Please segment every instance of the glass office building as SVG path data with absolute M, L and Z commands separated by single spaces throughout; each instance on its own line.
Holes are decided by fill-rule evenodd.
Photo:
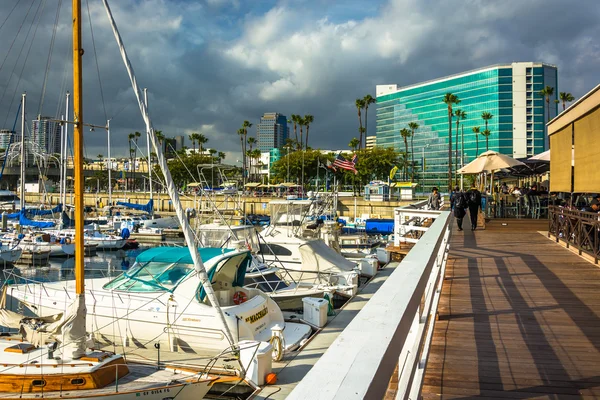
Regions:
M 287 124 L 287 116 L 277 113 L 266 113 L 261 117 L 260 122 L 257 126 L 257 147 L 262 152 L 268 152 L 274 148 L 281 149 L 285 144 L 285 142 L 289 135 L 289 128 Z
M 435 185 L 447 190 L 448 172 L 448 106 L 442 101 L 446 93 L 452 93 L 460 99 L 460 103 L 452 106 L 454 110 L 459 109 L 466 113 L 466 119 L 460 121 L 458 133 L 456 129 L 456 117 L 452 118 L 453 170 L 457 170 L 454 159 L 458 159 L 458 167 L 471 161 L 486 150 L 486 138 L 473 132 L 473 127 L 479 127 L 482 133 L 485 128 L 485 121 L 480 117 L 484 111 L 494 115 L 488 122 L 488 128 L 491 133 L 488 140 L 489 149 L 517 158 L 526 157 L 545 151 L 548 147 L 545 123 L 557 115 L 557 67 L 543 63 L 521 62 L 487 67 L 405 87 L 394 85 L 376 85 L 377 109 L 376 145 L 383 147 L 393 147 L 401 151 L 405 150 L 404 142 L 399 132 L 411 122 L 416 122 L 419 126 L 413 139 L 416 180 L 428 190 Z M 538 94 L 546 86 L 554 87 L 548 108 L 545 99 Z M 458 136 L 458 150 L 456 146 Z

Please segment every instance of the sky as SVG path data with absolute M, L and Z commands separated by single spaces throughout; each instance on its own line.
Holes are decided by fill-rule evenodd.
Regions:
M 456 1 L 408 0 L 109 0 L 110 5 L 141 88 L 148 87 L 150 115 L 155 128 L 168 136 L 202 133 L 209 138 L 208 146 L 226 152 L 226 162 L 235 164 L 240 158 L 238 130 L 245 119 L 256 125 L 264 112 L 315 116 L 310 129 L 310 146 L 323 149 L 348 148 L 348 142 L 359 134 L 355 99 L 374 94 L 376 84 L 408 85 L 490 65 L 518 61 L 544 62 L 558 66 L 558 91 L 570 92 L 577 98 L 600 83 L 600 9 L 596 0 L 565 1 L 561 0 L 460 0 Z M 11 129 L 15 120 L 21 93 L 27 92 L 27 117 L 29 121 L 39 115 L 59 116 L 64 110 L 64 93 L 71 88 L 71 13 L 69 0 L 1 0 L 0 5 L 0 129 Z M 101 0 L 82 0 L 83 14 L 84 122 L 101 125 L 110 118 L 113 156 L 128 155 L 127 134 L 146 131 Z M 91 158 L 107 153 L 106 132 L 97 129 L 85 132 L 85 153 Z M 369 109 L 368 135 L 375 133 L 375 105 Z M 145 150 L 144 137 L 138 145 Z

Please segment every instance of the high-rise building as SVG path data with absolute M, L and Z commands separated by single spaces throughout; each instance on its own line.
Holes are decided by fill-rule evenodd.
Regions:
M 261 117 L 260 122 L 257 126 L 257 148 L 261 150 L 261 152 L 268 152 L 274 148 L 282 149 L 285 144 L 286 139 L 289 137 L 289 128 L 287 124 L 287 117 L 278 113 L 266 113 Z
M 8 148 L 11 143 L 11 136 L 16 134 L 14 133 L 16 132 L 9 130 L 5 129 L 1 129 L 3 130 L 0 130 L 0 149 L 8 149 Z M 13 137 L 12 140 L 13 142 L 16 141 L 16 137 Z
M 184 145 L 184 136 L 182 135 L 178 135 L 173 138 L 175 138 L 176 150 L 180 150 L 183 149 Z
M 31 151 L 34 153 L 60 154 L 61 148 L 60 138 L 61 136 L 61 128 L 59 123 L 51 120 L 51 117 L 38 117 L 38 119 L 32 121 L 32 127 L 30 141 Z
M 366 149 L 372 149 L 376 144 L 376 136 L 374 135 L 369 135 L 371 136 L 366 136 Z
M 476 135 L 472 129 L 478 126 L 483 133 L 486 125 L 482 117 L 482 112 L 489 112 L 494 116 L 488 122 L 489 135 L 488 140 L 489 149 L 517 158 L 530 156 L 544 151 L 548 148 L 545 123 L 557 115 L 557 67 L 548 64 L 528 62 L 519 62 L 510 64 L 495 65 L 404 87 L 393 85 L 376 85 L 377 111 L 376 145 L 384 147 L 391 147 L 405 151 L 404 141 L 399 132 L 403 128 L 408 128 L 409 122 L 416 122 L 419 126 L 413 139 L 415 171 L 420 183 L 427 187 L 438 186 L 446 188 L 448 179 L 448 106 L 442 101 L 446 93 L 451 93 L 459 97 L 460 103 L 453 106 L 454 111 L 460 109 L 466 113 L 466 119 L 461 119 L 457 133 L 456 128 L 456 117 L 452 117 L 452 156 L 453 170 L 473 160 L 479 154 L 486 150 L 486 139 L 482 134 Z M 547 86 L 555 89 L 548 103 L 539 92 Z M 409 153 L 411 148 L 409 138 Z M 461 163 L 461 153 L 464 157 Z

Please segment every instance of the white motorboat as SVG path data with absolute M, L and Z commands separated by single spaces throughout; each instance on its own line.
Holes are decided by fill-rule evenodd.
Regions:
M 110 234 L 106 234 L 94 229 L 88 229 L 84 231 L 84 244 L 95 245 L 97 250 L 117 250 L 121 249 L 125 246 L 127 239 L 120 236 Z M 54 235 L 60 240 L 64 238 L 72 242 L 75 242 L 75 229 L 64 229 L 62 230 L 47 231 Z
M 12 234 L 6 235 L 1 238 L 3 242 L 11 242 L 16 243 L 19 248 L 26 252 L 35 252 L 40 250 L 44 252 L 49 250 L 49 257 L 55 257 L 70 256 L 74 255 L 75 247 L 71 240 L 62 239 L 48 233 L 26 233 L 18 235 L 14 233 Z
M 350 262 L 326 246 L 322 240 L 291 237 L 284 237 L 277 243 L 271 243 L 263 232 L 259 233 L 252 225 L 226 225 L 217 221 L 211 224 L 206 224 L 198 226 L 198 233 L 201 243 L 207 246 L 236 248 L 241 243 L 249 249 L 257 256 L 250 272 L 248 284 L 258 287 L 280 301 L 294 291 L 293 297 L 301 299 L 303 291 L 308 296 L 312 296 L 316 293 L 321 293 L 316 297 L 322 297 L 323 293 L 334 292 L 350 297 L 356 294 L 358 285 L 358 274 L 356 270 L 356 264 Z M 258 272 L 265 272 L 264 268 L 257 266 L 261 264 L 267 265 L 277 278 L 269 272 L 267 277 L 253 276 Z M 265 279 L 272 281 L 277 280 L 282 282 L 274 286 L 265 283 Z M 287 301 L 283 308 L 288 309 L 289 305 Z
M 87 330 L 101 335 L 96 339 L 127 346 L 158 340 L 165 349 L 197 352 L 203 354 L 212 354 L 235 344 L 228 342 L 217 316 L 217 310 L 210 304 L 193 265 L 189 249 L 177 247 L 157 247 L 145 251 L 138 256 L 134 265 L 116 278 L 102 278 L 86 280 Z M 205 265 L 226 320 L 236 343 L 242 340 L 271 341 L 273 337 L 280 337 L 280 352 L 291 351 L 299 347 L 311 332 L 311 328 L 305 324 L 286 323 L 276 302 L 260 290 L 244 287 L 246 269 L 251 260 L 251 252 L 217 248 L 201 248 L 199 252 Z M 75 282 L 65 282 L 11 285 L 7 291 L 13 299 L 21 302 L 33 312 L 39 315 L 55 314 L 62 311 L 70 304 Z M 123 335 L 115 338 L 119 331 Z M 45 295 L 39 296 L 40 291 Z

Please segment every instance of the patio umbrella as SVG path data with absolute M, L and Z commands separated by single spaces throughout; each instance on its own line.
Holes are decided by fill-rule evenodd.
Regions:
M 547 150 L 547 151 L 540 153 L 529 158 L 528 160 L 547 161 L 549 162 L 550 160 L 550 150 Z
M 458 173 L 463 174 L 477 174 L 485 172 L 493 172 L 501 169 L 512 168 L 518 166 L 524 166 L 525 164 L 506 155 L 492 151 L 486 151 L 478 156 L 475 160 L 458 170 Z

